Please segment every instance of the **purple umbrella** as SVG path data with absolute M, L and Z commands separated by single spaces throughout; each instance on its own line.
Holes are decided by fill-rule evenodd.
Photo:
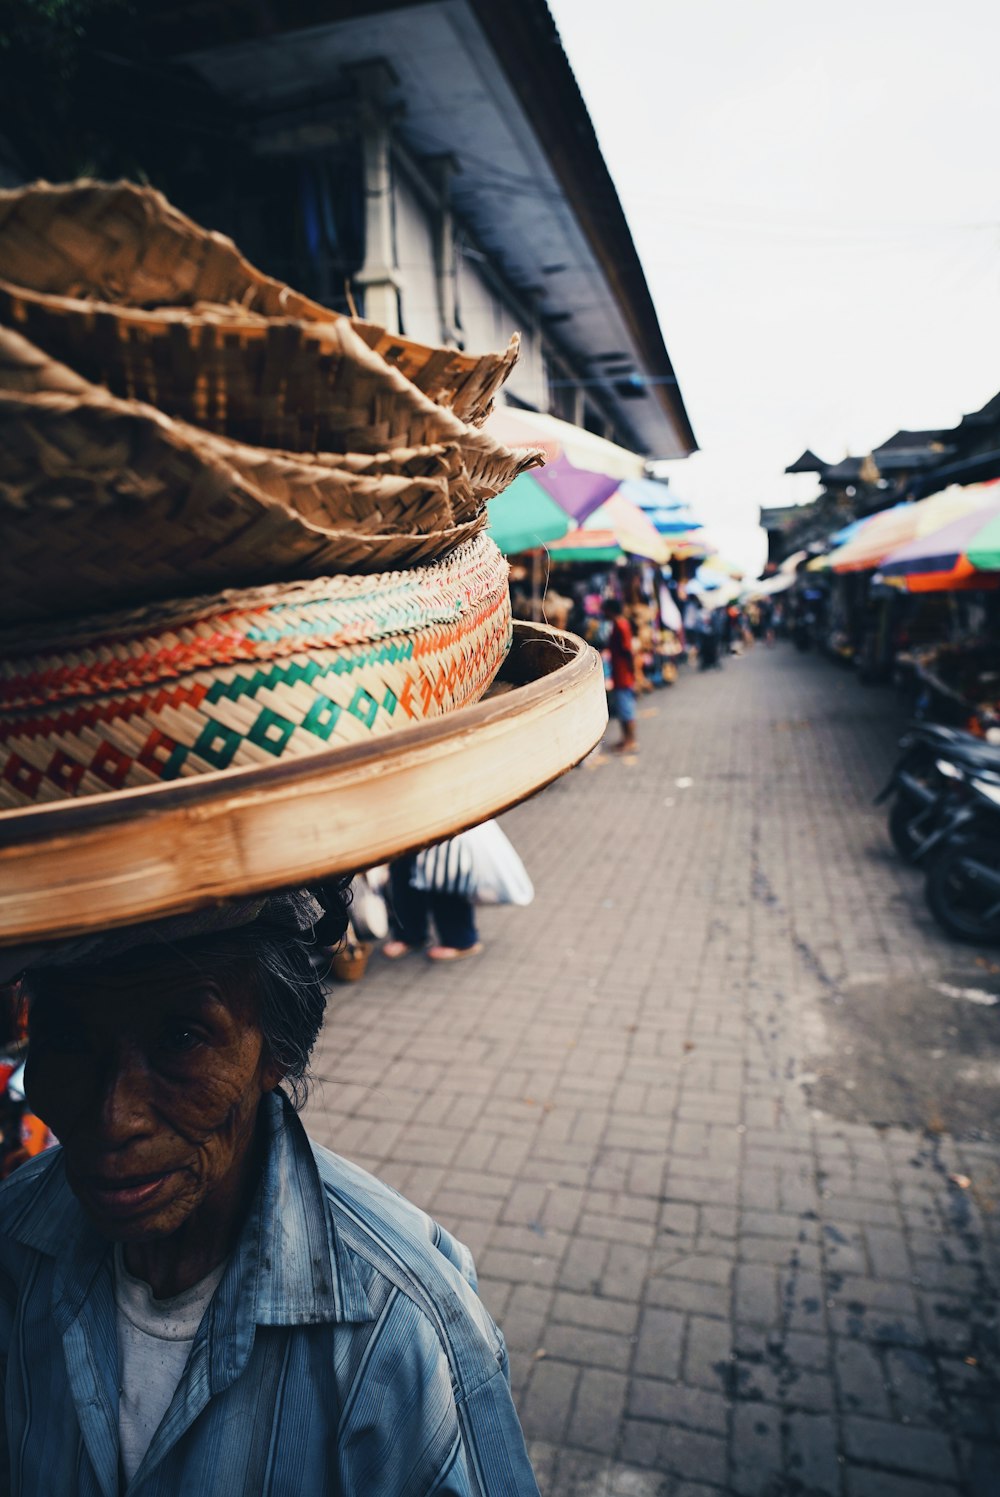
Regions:
M 619 479 L 577 467 L 561 454 L 540 469 L 533 471 L 531 476 L 579 526 L 622 485 Z

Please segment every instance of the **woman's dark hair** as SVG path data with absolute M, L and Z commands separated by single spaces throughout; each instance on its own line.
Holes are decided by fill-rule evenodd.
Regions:
M 258 1004 L 258 1018 L 268 1056 L 283 1072 L 283 1086 L 297 1110 L 304 1105 L 308 1092 L 308 1063 L 323 1023 L 327 999 L 325 980 L 329 963 L 322 962 L 311 935 L 294 934 L 281 930 L 271 931 L 265 926 L 247 928 L 240 943 L 239 966 L 245 972 L 248 965 Z
M 325 1013 L 330 966 L 328 950 L 344 939 L 348 926 L 350 899 L 350 878 L 345 878 L 313 891 L 324 908 L 324 915 L 314 928 L 294 932 L 268 921 L 266 915 L 247 926 L 199 944 L 201 955 L 223 967 L 230 961 L 251 978 L 259 1005 L 258 1017 L 268 1055 L 283 1070 L 283 1086 L 297 1111 L 307 1100 L 309 1084 L 308 1061 L 321 1029 Z

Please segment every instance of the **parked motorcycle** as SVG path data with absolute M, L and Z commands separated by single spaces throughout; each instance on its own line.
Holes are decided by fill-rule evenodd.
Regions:
M 948 827 L 930 863 L 925 890 L 928 907 L 940 925 L 951 935 L 961 940 L 986 944 L 1000 943 L 1000 779 L 969 776 L 965 800 L 951 814 Z
M 947 836 L 952 812 L 968 798 L 971 777 L 1000 778 L 1000 749 L 960 729 L 923 723 L 915 725 L 900 741 L 900 754 L 889 780 L 876 799 L 876 805 L 893 796 L 889 814 L 889 834 L 898 852 L 908 863 L 923 860 Z

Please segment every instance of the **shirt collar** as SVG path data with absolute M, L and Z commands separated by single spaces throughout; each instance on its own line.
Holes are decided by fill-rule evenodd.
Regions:
M 265 1162 L 256 1197 L 217 1295 L 222 1319 L 230 1312 L 246 1325 L 300 1325 L 371 1320 L 374 1314 L 351 1255 L 337 1234 L 313 1151 L 301 1122 L 286 1098 L 276 1091 L 262 1099 L 262 1124 L 267 1142 Z M 72 1315 L 78 1309 L 108 1248 L 91 1225 L 66 1182 L 61 1149 L 56 1149 L 18 1170 L 0 1190 L 0 1216 L 5 1236 L 57 1260 L 65 1307 Z
M 375 1317 L 353 1260 L 336 1231 L 311 1144 L 298 1117 L 287 1098 L 276 1091 L 264 1100 L 264 1126 L 269 1129 L 268 1154 L 261 1187 L 237 1251 L 245 1256 L 245 1279 L 256 1273 L 256 1323 L 264 1325 L 316 1324 L 326 1321 L 367 1321 Z

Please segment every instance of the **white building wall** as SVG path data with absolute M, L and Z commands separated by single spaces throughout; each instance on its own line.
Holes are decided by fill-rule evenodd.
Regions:
M 460 338 L 466 351 L 477 354 L 504 349 L 514 331 L 521 333 L 521 356 L 504 389 L 543 412 L 550 408 L 541 334 L 529 326 L 495 289 L 479 268 L 479 261 L 456 245 L 457 306 Z M 441 343 L 443 335 L 442 316 L 438 292 L 433 213 L 424 196 L 412 187 L 404 171 L 395 169 L 393 194 L 395 267 L 399 290 L 404 335 L 429 343 Z
M 394 174 L 394 198 L 396 265 L 399 284 L 403 331 L 407 337 L 431 344 L 441 343 L 442 325 L 438 297 L 433 223 L 424 202 L 410 186 L 404 175 L 397 170 Z
M 515 330 L 521 334 L 520 358 L 504 388 L 530 405 L 544 411 L 549 407 L 540 333 L 525 325 L 522 318 L 494 290 L 481 273 L 476 261 L 458 251 L 458 302 L 463 342 L 467 352 L 478 353 L 504 348 Z

